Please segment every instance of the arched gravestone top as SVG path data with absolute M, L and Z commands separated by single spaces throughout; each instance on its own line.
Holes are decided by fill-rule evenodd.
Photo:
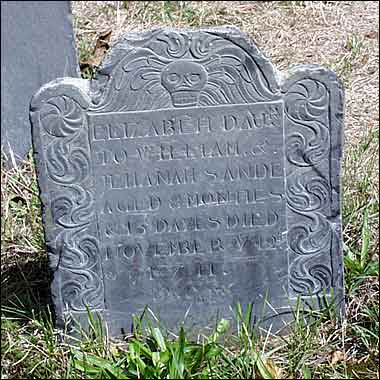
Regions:
M 31 103 L 31 115 L 47 245 L 54 276 L 52 291 L 59 323 L 70 314 L 85 323 L 86 305 L 103 315 L 113 335 L 131 330 L 132 314 L 140 314 L 147 304 L 169 328 L 176 328 L 185 316 L 188 325 L 197 329 L 212 325 L 216 316 L 231 317 L 230 305 L 253 303 L 256 319 L 280 327 L 299 297 L 307 307 L 318 309 L 328 300 L 335 300 L 341 313 L 343 309 L 343 281 L 340 202 L 340 168 L 343 121 L 343 88 L 335 73 L 318 66 L 297 66 L 285 75 L 278 72 L 249 39 L 234 27 L 195 30 L 160 29 L 140 34 L 128 34 L 110 50 L 94 80 L 59 79 L 41 88 Z

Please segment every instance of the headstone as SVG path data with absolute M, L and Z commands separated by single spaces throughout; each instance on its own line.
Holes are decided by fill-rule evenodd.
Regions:
M 54 275 L 52 290 L 60 323 L 69 315 L 85 323 L 87 306 L 102 315 L 113 335 L 130 331 L 133 315 L 139 315 L 146 306 L 167 326 L 174 329 L 184 320 L 189 328 L 199 329 L 212 325 L 217 317 L 231 318 L 233 307 L 239 303 L 244 307 L 252 302 L 255 318 L 279 328 L 300 298 L 305 307 L 318 309 L 326 302 L 335 302 L 339 311 L 343 310 L 343 282 L 340 195 L 340 168 L 343 121 L 343 88 L 335 73 L 318 66 L 298 66 L 285 75 L 278 72 L 250 40 L 234 27 L 196 30 L 160 29 L 141 34 L 128 34 L 111 49 L 93 81 L 66 78 L 49 83 L 36 94 L 30 106 L 47 244 Z
M 12 165 L 12 154 L 16 161 L 23 160 L 31 148 L 31 126 L 29 116 L 29 107 L 32 96 L 44 84 L 58 77 L 79 77 L 79 70 L 76 55 L 74 35 L 71 22 L 70 1 L 1 1 L 1 93 L 2 97 L 1 106 L 1 147 L 6 159 L 7 167 Z

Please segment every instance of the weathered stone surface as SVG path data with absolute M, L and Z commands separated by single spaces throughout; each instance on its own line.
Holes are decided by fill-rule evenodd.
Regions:
M 11 157 L 12 151 L 16 160 L 24 159 L 31 147 L 31 126 L 29 116 L 29 109 L 31 98 L 42 85 L 59 77 L 79 77 L 79 72 L 76 55 L 74 35 L 71 22 L 70 1 L 1 1 L 1 92 L 2 96 L 1 107 L 1 146 L 6 156 L 8 166 L 12 164 Z
M 211 325 L 217 316 L 231 318 L 230 305 L 254 303 L 255 316 L 279 327 L 298 298 L 312 308 L 319 308 L 324 299 L 336 299 L 339 311 L 343 309 L 343 282 L 339 177 L 342 143 L 343 113 L 343 88 L 334 73 L 318 66 L 298 66 L 285 75 L 280 74 L 247 38 L 233 27 L 197 30 L 160 29 L 143 34 L 130 34 L 113 47 L 94 81 L 61 79 L 44 86 L 33 99 L 31 111 L 48 250 L 55 275 L 52 288 L 57 313 L 61 321 L 69 314 L 84 320 L 87 305 L 104 316 L 113 335 L 130 330 L 132 314 L 140 314 L 146 305 L 169 327 L 175 328 L 186 315 L 186 323 L 196 329 Z

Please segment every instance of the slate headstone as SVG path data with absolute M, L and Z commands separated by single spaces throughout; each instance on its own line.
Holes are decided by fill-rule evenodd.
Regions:
M 1 106 L 1 147 L 5 155 L 7 166 L 12 166 L 12 152 L 16 161 L 23 160 L 31 148 L 31 125 L 29 117 L 29 106 L 32 97 L 42 85 L 58 77 L 79 77 L 79 70 L 76 55 L 74 35 L 71 20 L 70 1 L 1 1 Z
M 299 66 L 284 74 L 279 73 L 248 38 L 234 27 L 196 30 L 160 29 L 141 34 L 128 34 L 111 49 L 93 81 L 66 78 L 49 83 L 33 97 L 31 114 L 47 245 L 54 274 L 52 289 L 60 324 L 69 316 L 86 322 L 86 306 L 103 316 L 113 336 L 130 331 L 133 314 L 139 315 L 147 305 L 166 326 L 175 329 L 183 319 L 189 328 L 198 329 L 213 325 L 217 317 L 231 318 L 231 307 L 239 303 L 244 307 L 251 303 L 256 320 L 280 328 L 299 298 L 307 308 L 318 309 L 327 301 L 335 302 L 339 311 L 343 311 L 343 281 L 340 198 L 340 169 L 343 122 L 343 88 L 335 73 L 318 66 Z

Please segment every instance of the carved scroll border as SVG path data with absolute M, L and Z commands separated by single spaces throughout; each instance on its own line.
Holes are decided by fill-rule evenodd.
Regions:
M 343 123 L 343 106 L 344 96 L 342 86 L 334 72 L 319 67 L 295 68 L 283 86 L 285 106 L 286 179 L 289 258 L 289 293 L 291 297 L 316 297 L 321 300 L 325 294 L 333 295 L 340 300 L 343 298 L 343 277 L 341 236 L 340 175 Z
M 98 230 L 93 205 L 93 194 L 94 180 L 89 157 L 90 152 L 86 111 L 92 102 L 87 94 L 87 81 L 79 79 L 59 79 L 42 88 L 32 99 L 30 115 L 33 127 L 34 149 L 44 218 L 46 244 L 54 277 L 51 286 L 53 300 L 58 323 L 64 324 L 64 318 L 72 313 L 87 314 L 87 307 L 95 312 L 104 310 L 104 289 L 99 250 Z

